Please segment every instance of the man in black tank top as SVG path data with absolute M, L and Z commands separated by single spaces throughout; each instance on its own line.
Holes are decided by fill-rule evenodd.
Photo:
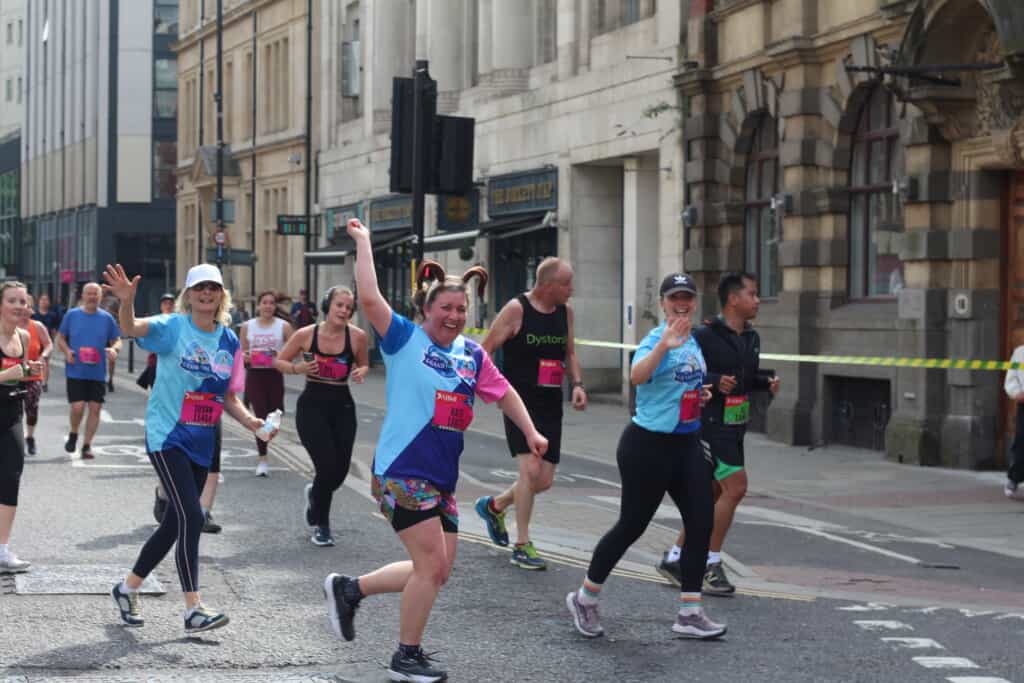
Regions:
M 503 373 L 522 398 L 537 429 L 548 439 L 548 451 L 542 459 L 532 457 L 524 436 L 510 420 L 505 419 L 505 429 L 511 455 L 518 458 L 519 476 L 511 488 L 496 497 L 482 497 L 476 501 L 476 511 L 486 522 L 491 539 L 497 545 L 508 546 L 508 537 L 504 521 L 505 510 L 512 505 L 516 507 L 517 538 L 511 562 L 525 569 L 546 569 L 546 563 L 537 553 L 529 537 L 529 524 L 535 496 L 551 487 L 560 454 L 563 392 L 562 387 L 566 373 L 571 381 L 573 407 L 578 410 L 586 409 L 587 398 L 573 341 L 573 311 L 567 303 L 572 293 L 573 270 L 567 262 L 550 256 L 539 264 L 534 288 L 508 302 L 499 313 L 482 344 L 490 355 L 503 349 Z

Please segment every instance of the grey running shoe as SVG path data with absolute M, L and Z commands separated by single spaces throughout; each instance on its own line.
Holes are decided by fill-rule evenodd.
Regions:
M 678 614 L 675 622 L 672 627 L 673 632 L 688 638 L 705 639 L 715 639 L 727 633 L 727 625 L 714 622 L 708 618 L 704 610 L 700 609 L 697 613 L 688 615 Z
M 668 552 L 666 551 L 663 555 L 661 562 L 655 567 L 658 572 L 677 587 L 681 586 L 682 576 L 681 564 L 679 559 L 672 561 L 668 561 Z
M 600 623 L 599 613 L 597 605 L 587 606 L 579 602 L 578 598 L 577 591 L 572 591 L 566 597 L 565 601 L 569 610 L 572 615 L 575 627 L 580 634 L 589 638 L 594 638 L 603 635 L 604 631 Z
M 394 652 L 388 672 L 390 681 L 421 683 L 434 683 L 447 680 L 447 673 L 434 664 L 435 660 L 420 649 L 414 654 L 404 656 L 401 650 Z
M 703 579 L 702 592 L 711 595 L 726 596 L 731 595 L 736 591 L 735 586 L 728 580 L 721 562 L 707 565 L 705 574 Z
M 1024 501 L 1024 490 L 1022 490 L 1019 484 L 1007 478 L 1004 488 L 1004 493 L 1007 498 L 1013 500 Z
M 229 618 L 224 614 L 208 608 L 200 604 L 188 611 L 184 620 L 185 630 L 186 634 L 198 633 L 216 629 L 225 626 L 229 623 Z
M 138 591 L 125 591 L 121 589 L 121 582 L 117 582 L 111 591 L 111 595 L 120 612 L 120 618 L 125 625 L 135 627 L 139 627 L 144 625 L 144 620 L 141 616 L 141 603 Z
M 314 528 L 314 533 L 311 538 L 311 542 L 318 547 L 330 547 L 335 545 L 335 543 L 329 527 L 323 526 L 318 526 Z
M 5 558 L 0 559 L 0 574 L 11 574 L 27 572 L 31 566 L 30 562 L 21 560 L 12 553 L 9 552 Z

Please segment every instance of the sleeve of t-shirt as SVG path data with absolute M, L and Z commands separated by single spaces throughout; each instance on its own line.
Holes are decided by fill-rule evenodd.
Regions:
M 656 337 L 649 333 L 641 342 L 634 355 L 631 366 L 632 368 L 653 351 L 658 341 L 660 341 L 660 337 Z M 658 366 L 651 375 L 647 382 L 648 383 L 652 382 L 656 376 L 663 372 L 667 364 L 668 354 L 665 354 Z
M 476 392 L 486 403 L 492 403 L 503 398 L 510 388 L 509 382 L 493 363 L 488 353 L 482 349 L 482 367 L 477 377 Z
M 245 373 L 244 358 L 240 345 L 235 353 L 232 368 L 232 372 L 229 380 L 228 391 L 235 393 L 242 393 L 245 388 Z
M 392 317 L 386 334 L 382 337 L 375 332 L 378 339 L 382 353 L 389 355 L 393 355 L 399 351 L 410 339 L 414 331 L 416 326 L 413 322 L 396 312 L 392 311 Z
M 135 339 L 141 348 L 158 354 L 167 353 L 173 350 L 178 328 L 178 315 L 161 315 L 149 318 L 147 335 Z

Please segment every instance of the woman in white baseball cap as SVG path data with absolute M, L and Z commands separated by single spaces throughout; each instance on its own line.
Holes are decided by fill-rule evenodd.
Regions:
M 134 337 L 142 348 L 157 354 L 158 371 L 147 405 L 145 421 L 147 452 L 170 502 L 158 528 L 143 547 L 133 569 L 111 591 L 124 625 L 143 626 L 138 592 L 144 580 L 175 545 L 175 561 L 185 601 L 184 627 L 187 635 L 219 628 L 229 623 L 227 615 L 201 605 L 198 580 L 198 544 L 204 520 L 200 499 L 215 449 L 216 428 L 224 411 L 251 431 L 269 440 L 277 431 L 264 429 L 264 422 L 246 409 L 238 395 L 244 388 L 245 370 L 240 342 L 230 327 L 230 294 L 224 287 L 220 270 L 211 264 L 200 264 L 189 270 L 177 313 L 139 319 L 134 316 L 134 299 L 141 276 L 128 277 L 120 263 L 104 271 L 105 289 L 120 299 L 119 321 L 125 335 Z

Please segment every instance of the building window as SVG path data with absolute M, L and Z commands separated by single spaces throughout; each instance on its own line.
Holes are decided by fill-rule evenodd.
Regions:
M 155 0 L 154 13 L 154 33 L 158 35 L 169 35 L 176 38 L 178 34 L 179 15 L 178 0 Z
M 776 119 L 765 113 L 761 119 L 755 132 L 752 146 L 747 158 L 746 175 L 744 192 L 745 224 L 745 266 L 748 271 L 759 274 L 759 294 L 763 297 L 775 297 L 781 289 L 781 272 L 778 259 L 781 225 L 771 207 L 771 198 L 779 192 L 778 136 Z
M 175 141 L 154 141 L 153 146 L 153 199 L 166 199 L 175 197 L 177 181 L 176 175 L 177 157 L 177 147 Z
M 595 36 L 622 28 L 653 16 L 656 12 L 656 0 L 594 0 L 591 10 L 592 15 L 591 20 L 592 31 Z
M 17 103 L 22 103 L 23 97 L 23 78 L 19 76 L 17 79 Z
M 233 138 L 233 128 L 232 124 L 235 110 L 234 95 L 234 70 L 233 61 L 227 60 L 224 64 L 222 91 L 223 135 L 225 142 L 230 142 Z
M 6 27 L 6 44 L 11 46 L 14 42 L 14 22 L 9 22 Z
M 5 83 L 5 98 L 8 102 L 12 101 L 13 97 L 13 79 L 7 79 Z
M 175 57 L 166 59 L 155 59 L 154 64 L 154 111 L 157 118 L 173 118 L 177 116 L 177 67 Z
M 893 190 L 893 180 L 901 174 L 903 167 L 903 151 L 894 112 L 894 97 L 886 87 L 876 86 L 862 107 L 854 137 L 849 180 L 851 195 L 849 221 L 849 290 L 851 298 L 882 297 L 895 297 L 903 287 L 903 265 L 898 253 L 899 234 L 903 232 L 902 209 Z
M 535 64 L 540 65 L 555 61 L 557 57 L 557 0 L 536 0 L 535 9 L 536 26 L 535 31 L 536 40 L 535 47 Z
M 242 129 L 242 139 L 247 139 L 251 138 L 253 134 L 252 125 L 253 112 L 255 105 L 254 99 L 253 74 L 253 53 L 250 51 L 245 54 L 243 74 L 242 92 L 244 93 L 243 100 L 245 104 L 245 110 L 241 113 Z
M 23 37 L 24 33 L 23 28 L 24 27 L 23 20 L 19 19 L 18 22 L 17 43 L 19 47 L 23 45 Z
M 290 57 L 289 38 L 282 38 L 265 45 L 263 50 L 262 73 L 263 92 L 274 93 L 274 97 L 263 97 L 264 107 L 261 131 L 265 133 L 272 133 L 285 130 L 289 127 L 291 100 Z

